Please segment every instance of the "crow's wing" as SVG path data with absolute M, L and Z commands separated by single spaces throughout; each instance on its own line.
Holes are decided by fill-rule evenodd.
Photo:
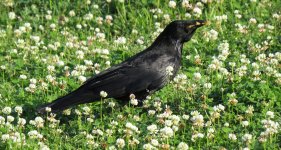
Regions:
M 83 88 L 87 89 L 95 93 L 99 93 L 101 91 L 105 91 L 108 93 L 108 97 L 122 97 L 132 93 L 135 93 L 140 92 L 146 90 L 155 90 L 156 87 L 162 87 L 163 82 L 166 80 L 166 76 L 165 73 L 158 72 L 154 67 L 154 69 L 149 66 L 139 65 L 141 66 L 135 66 L 126 64 L 122 64 L 111 68 L 87 80 L 83 86 Z

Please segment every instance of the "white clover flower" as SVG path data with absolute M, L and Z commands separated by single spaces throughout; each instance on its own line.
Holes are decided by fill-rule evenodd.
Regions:
M 178 125 L 180 121 L 180 117 L 176 115 L 172 115 L 167 118 L 171 119 L 173 125 Z
M 231 67 L 235 67 L 236 65 L 236 63 L 234 62 L 229 62 L 229 64 Z
M 274 112 L 270 111 L 267 111 L 266 114 L 269 118 L 274 118 Z
M 121 138 L 119 138 L 116 140 L 116 144 L 118 148 L 123 148 L 125 145 L 125 140 Z
M 172 0 L 168 2 L 170 3 L 168 4 L 170 8 L 176 8 L 176 4 L 177 5 L 175 1 Z
M 80 50 L 77 50 L 75 53 L 77 58 L 79 59 L 83 59 L 84 57 L 84 52 Z
M 151 141 L 150 141 L 152 145 L 156 147 L 159 146 L 159 143 L 157 139 L 151 139 Z
M 56 27 L 56 26 L 53 22 L 51 25 L 50 23 L 50 27 L 53 31 Z
M 88 107 L 86 106 L 82 108 L 84 112 L 82 112 L 86 115 L 89 115 L 91 111 L 92 110 Z
M 42 136 L 37 130 L 33 130 L 28 132 L 28 136 L 32 139 L 42 139 L 43 138 L 43 134 Z
M 108 96 L 107 92 L 103 91 L 101 91 L 100 94 L 101 97 L 104 98 Z
M 189 13 L 185 13 L 185 17 L 187 18 L 191 18 L 191 14 Z
M 224 125 L 225 127 L 229 127 L 229 123 L 227 122 L 225 122 Z
M 112 145 L 108 147 L 108 150 L 117 150 L 117 148 L 113 145 Z M 108 1 L 109 0 L 107 0 L 107 1 Z
M 93 64 L 94 63 L 90 60 L 84 60 L 85 65 L 88 66 L 92 66 Z
M 34 120 L 35 126 L 39 128 L 43 127 L 44 125 L 44 119 L 41 117 L 36 117 Z
M 15 118 L 14 117 L 9 115 L 8 117 L 7 115 L 7 122 L 9 122 L 9 123 L 13 122 Z
M 48 146 L 41 142 L 39 142 L 38 145 L 40 146 L 40 150 L 50 150 L 50 148 Z
M 177 150 L 188 150 L 189 148 L 189 146 L 184 142 L 180 142 L 177 147 Z
M 107 24 L 112 25 L 112 23 L 113 17 L 110 15 L 106 15 L 105 19 Z
M 19 118 L 17 123 L 19 127 L 20 126 L 24 126 L 26 124 L 26 120 L 23 118 Z
M 256 22 L 258 21 L 254 18 L 250 18 L 249 23 L 254 24 L 258 23 Z
M 36 43 L 40 42 L 40 37 L 38 36 L 30 36 L 30 40 L 31 39 Z
M 197 116 L 200 115 L 200 112 L 196 111 L 192 111 L 190 114 L 193 116 Z
M 172 128 L 174 132 L 178 131 L 179 127 L 177 125 L 173 125 Z
M 222 105 L 222 104 L 218 104 L 220 105 L 217 105 L 220 111 L 224 111 L 225 110 L 225 106 Z
M 15 29 L 14 32 L 15 36 L 17 37 L 21 35 L 22 33 L 22 31 L 18 29 Z
M 212 84 L 208 82 L 209 83 L 204 83 L 203 87 L 206 89 L 211 89 L 212 85 Z
M 228 19 L 227 15 L 224 15 L 220 16 L 215 16 L 215 20 L 220 21 L 220 22 L 223 21 L 227 21 L 227 17 Z
M 69 116 L 71 113 L 71 109 L 67 109 L 63 111 L 63 114 Z
M 4 142 L 10 139 L 10 135 L 8 134 L 3 134 L 1 137 L 2 141 L 4 141 Z
M 100 41 L 105 41 L 105 34 L 104 33 L 100 33 L 100 32 L 96 34 L 97 39 Z
M 50 82 L 54 82 L 55 81 L 55 77 L 54 77 L 51 75 L 47 75 L 46 78 L 47 81 Z M 32 88 L 35 89 L 37 87 Z
M 103 18 L 101 17 L 97 17 L 96 20 L 97 23 L 101 25 L 102 23 L 103 25 Z
M 154 110 L 148 110 L 148 114 L 152 116 L 155 115 L 156 111 Z
M 252 135 L 247 133 L 242 136 L 242 140 L 248 143 L 250 143 L 252 139 Z
M 41 25 L 39 25 L 39 29 L 42 31 L 44 31 L 44 27 Z
M 90 123 L 93 123 L 95 121 L 91 118 L 87 118 L 86 120 Z
M 2 109 L 2 113 L 7 114 L 5 115 L 9 115 L 10 114 L 12 110 L 11 107 L 5 107 Z
M 147 130 L 151 132 L 149 133 L 152 133 L 153 134 L 158 132 L 157 127 L 157 125 L 153 124 L 148 126 L 147 125 Z
M 98 135 L 103 136 L 103 134 L 104 134 L 102 130 L 98 129 L 94 130 L 93 129 L 92 133 Z
M 72 11 L 69 11 L 68 15 L 69 13 L 69 16 L 74 17 L 76 15 L 74 10 L 70 10 Z
M 202 14 L 202 10 L 198 7 L 194 7 L 193 10 L 193 12 L 196 17 L 200 17 Z
M 27 22 L 23 24 L 25 25 L 23 26 L 27 29 L 25 30 L 29 30 L 28 31 L 32 29 L 31 24 Z
M 20 32 L 25 33 L 27 31 L 26 27 L 22 26 L 20 26 L 19 29 Z M 22 39 L 21 38 L 21 40 L 22 40 Z
M 114 42 L 118 44 L 126 44 L 127 40 L 125 37 L 118 37 Z
M 82 25 L 80 24 L 76 24 L 76 28 L 78 29 L 82 29 Z
M 166 72 L 169 76 L 173 75 L 174 68 L 171 66 L 167 66 L 166 68 Z
M 173 123 L 172 122 L 171 120 L 165 120 L 165 126 L 171 127 Z
M 115 103 L 113 102 L 109 102 L 108 105 L 108 107 L 112 107 L 111 108 L 115 107 Z
M 130 102 L 132 105 L 137 106 L 138 104 L 138 100 L 136 99 L 131 99 Z
M 86 77 L 81 75 L 78 77 L 79 82 L 82 83 L 86 81 Z
M 52 18 L 53 17 L 49 14 L 48 14 L 46 15 L 45 16 L 46 20 L 51 20 Z
M 141 45 L 145 44 L 143 43 L 145 42 L 141 39 L 137 39 L 137 41 L 136 42 Z
M 74 111 L 76 115 L 80 116 L 81 115 L 83 114 L 77 109 L 74 110 Z
M 33 78 L 31 79 L 30 80 L 31 85 L 32 84 L 36 84 L 37 82 L 37 80 Z
M 3 124 L 5 124 L 5 118 L 1 116 L 0 117 L 0 125 Z
M 176 85 L 174 86 L 184 89 L 184 85 L 187 83 L 187 76 L 184 74 L 180 74 L 176 75 L 176 77 L 172 80 L 174 81 Z
M 196 133 L 192 135 L 191 139 L 194 143 L 195 142 L 197 138 L 204 138 L 204 134 L 202 133 Z
M 117 126 L 118 124 L 118 122 L 113 120 L 112 122 L 111 120 L 111 125 L 113 126 Z
M 185 114 L 183 114 L 182 117 L 184 120 L 188 120 L 190 116 Z
M 8 19 L 14 20 L 16 18 L 16 14 L 13 12 L 9 12 L 8 17 L 10 18 Z
M 112 21 L 113 19 L 114 18 L 110 15 L 106 15 L 105 19 L 106 17 L 106 20 L 108 20 Z
M 142 148 L 145 150 L 149 150 L 158 149 L 149 143 L 145 143 L 147 144 L 144 144 Z
M 242 121 L 241 123 L 243 127 L 247 127 L 249 124 L 249 122 L 247 121 Z
M 253 114 L 254 109 L 255 108 L 251 105 L 250 104 L 245 112 L 246 114 L 251 115 Z
M 203 127 L 204 125 L 204 119 L 202 115 L 197 111 L 192 111 L 191 114 L 192 116 L 190 120 L 192 121 L 194 126 Z
M 228 135 L 228 138 L 233 141 L 236 141 L 237 139 L 236 135 L 231 133 Z
M 132 32 L 132 34 L 138 34 L 138 31 L 135 29 L 133 29 Z
M 229 53 L 228 54 L 229 48 L 229 43 L 227 41 L 223 41 L 225 42 L 219 44 L 218 49 L 220 52 L 227 51 L 223 53 L 227 53 L 223 55 L 228 55 Z
M 136 127 L 136 126 L 129 122 L 127 122 L 125 126 L 127 128 L 133 131 L 138 133 L 139 131 L 138 132 L 138 127 Z
M 174 130 L 173 132 L 172 128 L 165 126 L 164 128 L 160 129 L 160 134 L 161 132 L 162 137 L 167 138 L 172 137 L 174 134 Z
M 89 14 L 85 14 L 83 18 L 85 19 L 83 20 L 92 20 L 93 18 L 93 14 L 91 13 L 87 13 Z
M 22 114 L 23 110 L 21 106 L 17 106 L 14 108 L 15 112 L 17 112 L 18 114 Z
M 182 7 L 185 8 L 190 8 L 189 0 L 183 0 L 182 3 Z
M 205 40 L 206 38 L 206 41 L 211 41 L 209 40 L 214 41 L 218 39 L 218 32 L 215 30 L 214 29 L 210 30 L 209 32 L 207 32 L 205 36 L 206 36 Z
M 60 60 L 55 64 L 58 66 L 64 66 L 64 62 Z
M 195 72 L 197 73 L 194 73 L 194 76 L 195 80 L 200 80 L 202 76 L 201 75 L 199 72 Z
M 21 74 L 19 78 L 24 80 L 27 79 L 27 76 L 23 74 L 22 75 Z
M 165 22 L 170 22 L 171 21 L 170 16 L 169 14 L 165 14 L 163 15 Z
M 49 65 L 48 64 L 47 69 L 49 72 L 54 72 L 55 70 L 55 66 Z

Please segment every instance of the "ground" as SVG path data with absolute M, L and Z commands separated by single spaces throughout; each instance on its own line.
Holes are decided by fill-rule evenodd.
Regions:
M 138 1 L 120 0 L 93 1 L 87 0 L 77 1 L 1 0 L 0 5 L 0 138 L 0 149 L 182 149 L 280 149 L 281 136 L 280 131 L 281 113 L 281 76 L 280 72 L 281 50 L 281 3 L 276 0 L 249 0 L 245 1 L 223 0 L 212 0 L 154 1 L 142 0 Z M 185 44 L 183 48 L 182 65 L 180 72 L 165 88 L 149 96 L 142 107 L 134 107 L 137 102 L 134 98 L 128 103 L 121 103 L 113 99 L 106 99 L 106 93 L 100 93 L 105 97 L 98 102 L 78 106 L 67 110 L 62 113 L 39 115 L 35 111 L 38 106 L 51 101 L 77 88 L 88 78 L 114 65 L 139 52 L 151 44 L 158 35 L 170 21 L 181 20 L 201 19 L 208 20 L 210 24 L 197 30 L 192 40 Z

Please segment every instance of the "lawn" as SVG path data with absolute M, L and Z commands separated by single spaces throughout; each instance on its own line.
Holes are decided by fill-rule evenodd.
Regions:
M 191 149 L 195 150 L 202 149 L 244 149 L 281 149 L 281 72 L 281 4 L 279 0 L 183 0 L 178 1 L 156 0 L 83 0 L 79 1 L 4 0 L 0 0 L 0 149 L 104 149 L 112 150 L 117 149 L 175 149 L 182 150 Z M 50 102 L 76 89 L 89 78 L 110 67 L 123 61 L 148 47 L 167 25 L 174 20 L 192 20 L 194 19 L 208 20 L 211 24 L 198 29 L 192 39 L 183 46 L 182 67 L 177 75 L 161 90 L 147 97 L 142 107 L 134 107 L 132 101 L 127 103 L 105 98 L 93 103 L 76 106 L 56 114 L 50 113 L 40 115 L 36 113 L 36 108 L 45 103 Z

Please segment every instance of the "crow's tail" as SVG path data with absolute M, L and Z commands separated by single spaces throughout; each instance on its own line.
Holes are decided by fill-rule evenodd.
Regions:
M 88 103 L 99 99 L 99 96 L 92 94 L 94 93 L 87 92 L 81 89 L 78 89 L 64 96 L 57 99 L 50 103 L 45 104 L 41 106 L 37 109 L 37 112 L 42 114 L 46 112 L 46 107 L 50 107 L 52 112 L 56 112 L 61 111 L 70 107 L 71 106 L 83 103 Z

